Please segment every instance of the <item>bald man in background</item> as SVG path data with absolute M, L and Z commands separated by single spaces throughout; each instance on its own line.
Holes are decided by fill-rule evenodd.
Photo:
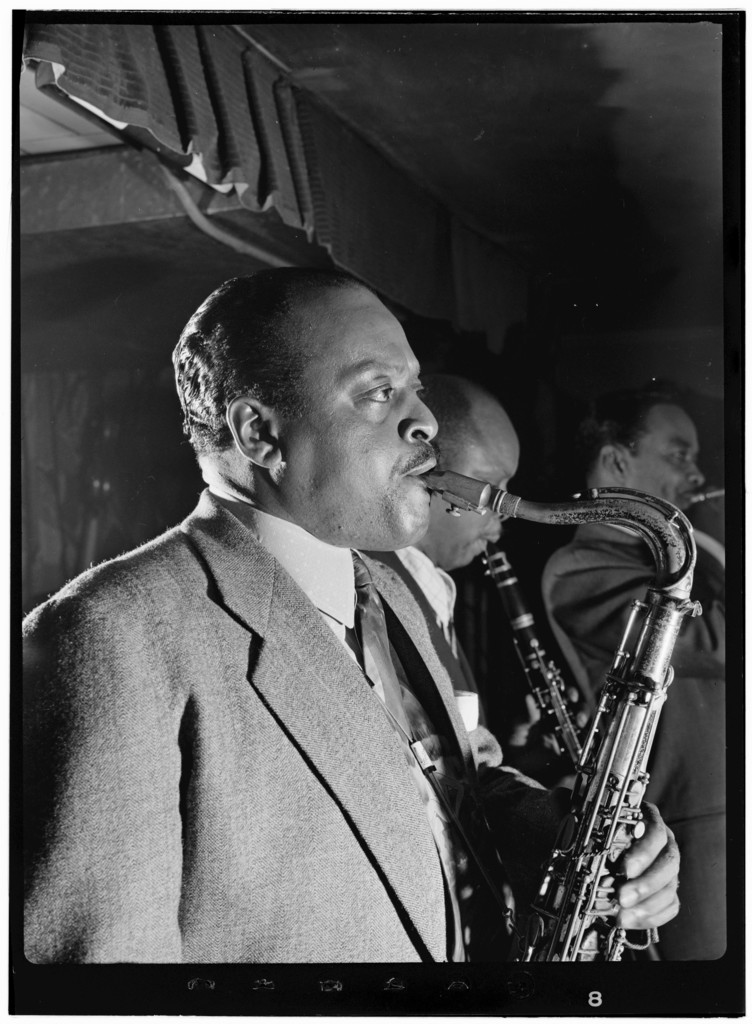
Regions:
M 423 537 L 410 546 L 391 553 L 380 553 L 374 556 L 392 567 L 407 584 L 426 615 L 437 652 L 451 676 L 459 708 L 472 739 L 487 752 L 495 742 L 483 727 L 487 724 L 487 717 L 473 673 L 456 635 L 454 617 L 457 589 L 450 572 L 465 567 L 484 552 L 487 544 L 497 542 L 502 534 L 501 517 L 492 514 L 480 515 L 469 512 L 457 517 L 448 514 L 448 507 L 437 493 L 431 496 L 428 529 Z M 487 482 L 505 490 L 517 470 L 520 452 L 519 439 L 510 418 L 496 398 L 481 386 L 463 377 L 447 374 L 424 374 L 425 400 L 440 425 L 436 445 L 440 453 L 440 468 Z M 530 695 L 526 721 L 517 722 L 508 732 L 516 746 L 524 744 L 530 724 L 536 717 Z

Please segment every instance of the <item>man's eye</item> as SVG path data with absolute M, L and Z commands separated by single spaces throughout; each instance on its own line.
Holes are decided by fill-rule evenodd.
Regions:
M 669 461 L 675 465 L 680 466 L 687 464 L 692 460 L 689 452 L 685 450 L 678 450 L 673 452 L 669 453 L 668 457 Z
M 385 403 L 389 401 L 394 391 L 393 387 L 389 385 L 384 385 L 368 393 L 367 397 L 371 400 L 376 402 Z

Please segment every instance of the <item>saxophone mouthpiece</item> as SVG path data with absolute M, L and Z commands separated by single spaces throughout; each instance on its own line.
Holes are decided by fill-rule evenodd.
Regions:
M 436 492 L 450 507 L 450 511 L 459 514 L 459 510 L 472 511 L 482 515 L 486 513 L 493 490 L 490 484 L 449 471 L 433 470 L 421 476 L 430 490 Z
M 484 481 L 469 477 L 450 471 L 437 470 L 424 474 L 422 478 L 430 490 L 437 492 L 446 503 L 450 505 L 450 510 L 468 510 L 483 515 L 490 511 L 504 518 L 516 516 L 521 499 Z

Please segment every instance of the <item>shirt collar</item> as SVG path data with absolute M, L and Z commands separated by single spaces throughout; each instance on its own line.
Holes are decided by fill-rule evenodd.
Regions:
M 439 623 L 445 630 L 452 621 L 456 600 L 456 584 L 450 575 L 440 568 L 423 552 L 412 545 L 395 552 L 423 591 L 433 608 Z
M 273 555 L 318 609 L 350 629 L 354 628 L 354 617 L 356 598 L 351 549 L 336 547 L 320 540 L 296 524 L 265 512 L 243 499 L 234 497 L 212 486 L 211 491 L 221 503 L 252 531 L 261 544 Z

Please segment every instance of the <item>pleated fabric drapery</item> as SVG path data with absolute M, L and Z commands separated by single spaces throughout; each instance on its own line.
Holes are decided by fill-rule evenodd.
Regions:
M 256 213 L 274 208 L 284 223 L 299 229 L 328 250 L 335 263 L 362 278 L 387 298 L 423 316 L 451 320 L 457 328 L 485 332 L 493 350 L 500 351 L 506 327 L 515 319 L 524 319 L 525 275 L 497 244 L 468 226 L 308 93 L 296 87 L 278 67 L 227 25 L 28 23 L 23 58 L 37 69 L 37 84 L 52 84 L 119 125 L 129 125 L 150 132 L 159 148 L 180 156 L 187 170 L 217 190 L 235 192 L 241 205 Z
M 390 298 L 424 316 L 451 319 L 454 313 L 449 240 L 449 213 L 344 124 L 326 115 L 302 93 L 297 102 L 298 122 L 305 153 L 317 241 L 327 247 L 335 261 L 349 271 L 363 274 Z
M 302 224 L 290 176 L 279 172 L 287 167 L 274 98 L 263 94 L 271 91 L 273 79 L 258 72 L 259 63 L 254 54 L 222 26 L 183 25 L 33 24 L 27 28 L 24 59 L 42 62 L 37 71 L 38 84 L 55 83 L 61 90 L 95 108 L 110 120 L 148 131 L 166 150 L 192 159 L 188 169 L 212 187 L 234 188 L 242 204 L 257 213 L 275 203 L 282 219 L 298 227 Z
M 508 257 L 498 245 L 462 224 L 453 217 L 451 230 L 452 262 L 454 282 L 455 323 L 466 330 L 483 331 L 486 335 L 488 347 L 497 354 L 502 350 L 506 332 L 514 323 L 527 322 L 527 281 L 525 271 Z

